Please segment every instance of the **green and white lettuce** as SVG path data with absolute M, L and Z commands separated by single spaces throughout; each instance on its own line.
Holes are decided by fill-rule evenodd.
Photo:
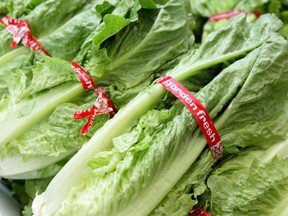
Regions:
M 229 11 L 235 9 L 253 12 L 253 11 L 257 11 L 261 10 L 262 12 L 262 7 L 269 2 L 271 1 L 267 0 L 232 0 L 228 1 L 222 0 L 198 0 L 200 1 L 194 0 L 190 0 L 193 13 L 193 14 L 208 18 L 213 15 L 219 13 L 221 13 Z
M 79 215 L 83 211 L 87 215 L 149 215 L 176 184 L 191 166 L 206 146 L 206 141 L 187 109 L 182 104 L 176 103 L 171 108 L 161 109 L 166 91 L 160 84 L 154 83 L 134 98 L 111 119 L 106 122 L 91 138 L 68 162 L 52 180 L 45 191 L 34 199 L 33 206 L 34 215 Z M 279 88 L 280 95 L 275 91 L 275 102 L 287 104 L 287 90 L 283 87 L 287 85 L 287 41 L 276 33 L 281 27 L 281 22 L 273 15 L 265 15 L 254 23 L 247 23 L 244 13 L 234 19 L 228 26 L 212 33 L 198 48 L 181 60 L 177 66 L 167 73 L 179 81 L 201 79 L 201 74 L 205 75 L 205 69 L 218 66 L 224 68 L 212 81 L 199 91 L 196 95 L 209 112 L 221 134 L 226 152 L 236 152 L 245 146 L 245 136 L 249 135 L 253 138 L 249 144 L 257 146 L 263 135 L 272 139 L 269 143 L 284 139 L 287 135 L 287 113 L 279 111 L 279 118 L 277 122 L 269 116 L 265 119 L 261 113 L 256 113 L 256 121 L 253 117 L 254 111 L 260 108 L 257 104 L 274 92 L 269 90 Z M 231 138 L 240 132 L 243 125 L 249 131 L 243 131 L 243 139 L 233 145 Z M 272 106 L 269 100 L 263 109 L 270 110 Z M 233 119 L 235 115 L 241 116 L 238 123 Z M 258 85 L 255 80 L 260 78 L 263 83 Z M 264 75 L 270 77 L 265 80 Z M 274 135 L 275 131 L 280 136 Z M 261 123 L 257 124 L 258 119 Z M 276 124 L 280 125 L 274 128 Z

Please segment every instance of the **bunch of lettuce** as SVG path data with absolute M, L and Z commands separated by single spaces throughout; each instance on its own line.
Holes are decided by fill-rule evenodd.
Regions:
M 32 208 L 34 215 L 78 215 L 84 212 L 88 215 L 149 215 L 156 211 L 155 215 L 187 215 L 188 211 L 197 201 L 191 200 L 191 196 L 186 189 L 195 185 L 190 182 L 185 190 L 178 190 L 176 194 L 184 195 L 177 203 L 174 196 L 169 196 L 169 192 L 186 177 L 186 173 L 201 170 L 193 164 L 206 147 L 206 140 L 188 110 L 181 104 L 172 100 L 168 104 L 174 104 L 169 108 L 165 102 L 165 90 L 160 84 L 154 83 L 141 92 L 118 112 L 114 117 L 106 122 L 76 154 L 72 157 L 52 180 L 44 193 L 40 194 L 34 199 Z M 166 73 L 181 82 L 189 80 L 192 84 L 206 77 L 209 72 L 208 68 L 218 68 L 219 74 L 210 82 L 196 93 L 197 97 L 207 109 L 214 120 L 222 138 L 225 151 L 224 155 L 238 152 L 248 146 L 266 148 L 276 142 L 287 138 L 287 109 L 281 109 L 287 106 L 287 54 L 288 42 L 276 32 L 282 27 L 281 21 L 274 15 L 263 15 L 254 23 L 247 23 L 245 13 L 233 19 L 230 24 L 210 34 L 201 45 L 182 58 L 177 66 Z M 210 172 L 212 157 L 206 153 L 208 166 Z M 203 193 L 203 184 L 195 190 L 196 195 Z M 200 180 L 205 179 L 205 170 Z M 173 200 L 169 204 L 169 197 Z M 167 197 L 167 204 L 161 202 L 165 202 Z M 188 169 L 194 167 L 192 171 Z
M 35 68 L 28 72 L 19 70 L 15 73 L 6 73 L 5 78 L 9 88 L 10 94 L 1 101 L 1 109 L 0 176 L 8 178 L 33 178 L 55 174 L 59 169 L 51 168 L 53 172 L 46 171 L 37 171 L 57 162 L 76 152 L 83 144 L 87 142 L 96 130 L 108 119 L 108 115 L 102 115 L 97 117 L 90 133 L 84 137 L 78 132 L 85 123 L 85 119 L 81 121 L 73 119 L 73 112 L 80 110 L 90 108 L 94 103 L 96 96 L 94 91 L 84 92 L 76 74 L 72 69 L 70 63 L 61 59 L 43 56 L 43 61 L 37 62 Z M 185 53 L 193 42 L 193 36 L 188 12 L 182 2 L 172 1 L 165 1 L 150 9 L 142 8 L 139 2 L 125 0 L 112 4 L 105 3 L 96 6 L 97 12 L 102 12 L 103 18 L 101 23 L 86 39 L 79 53 L 75 59 L 91 73 L 97 85 L 103 85 L 107 90 L 117 108 L 122 107 L 142 89 L 147 87 L 167 66 L 177 63 L 177 58 Z

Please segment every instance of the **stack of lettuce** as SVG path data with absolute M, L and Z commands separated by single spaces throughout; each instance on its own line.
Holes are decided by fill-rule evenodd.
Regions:
M 163 74 L 168 74 L 184 84 L 199 99 L 209 112 L 221 136 L 224 147 L 223 161 L 228 164 L 231 158 L 237 162 L 237 157 L 253 151 L 264 152 L 287 138 L 288 102 L 287 98 L 288 72 L 288 41 L 280 34 L 284 23 L 274 14 L 266 14 L 251 22 L 244 13 L 232 18 L 228 23 L 206 35 L 200 43 L 195 43 L 194 35 L 199 35 L 198 16 L 194 9 L 198 6 L 187 0 L 168 0 L 112 1 L 92 1 L 87 4 L 99 19 L 97 26 L 81 44 L 81 48 L 73 58 L 93 76 L 97 84 L 105 86 L 112 100 L 120 111 L 109 121 L 106 115 L 98 116 L 92 129 L 86 136 L 79 135 L 79 130 L 84 122 L 72 120 L 73 111 L 89 108 L 95 99 L 95 92 L 84 92 L 69 63 L 70 59 L 41 56 L 33 59 L 31 66 L 14 70 L 12 66 L 5 71 L 5 84 L 10 87 L 1 100 L 1 151 L 0 176 L 11 179 L 25 179 L 25 187 L 17 181 L 12 181 L 14 189 L 25 190 L 29 197 L 22 197 L 22 204 L 29 204 L 37 193 L 32 206 L 34 215 L 140 215 L 186 215 L 196 204 L 216 215 L 232 215 L 214 207 L 223 193 L 213 186 L 213 179 L 222 163 L 215 165 L 205 139 L 190 112 L 159 84 L 153 81 Z M 242 208 L 249 212 L 249 201 Z M 287 174 L 283 171 L 281 179 L 287 179 Z M 23 214 L 31 214 L 28 206 Z M 269 169 L 261 170 L 269 175 Z M 246 168 L 253 167 L 247 162 Z

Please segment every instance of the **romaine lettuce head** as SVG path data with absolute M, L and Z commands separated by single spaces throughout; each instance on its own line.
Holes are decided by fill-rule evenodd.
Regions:
M 251 148 L 264 150 L 277 143 L 287 139 L 288 129 L 286 125 L 287 120 L 287 108 L 288 100 L 286 87 L 288 83 L 286 66 L 287 62 L 285 57 L 287 54 L 287 41 L 278 36 L 273 37 L 266 44 L 255 50 L 245 57 L 247 61 L 240 62 L 245 59 L 237 61 L 240 64 L 234 68 L 235 72 L 238 70 L 244 76 L 244 71 L 249 71 L 249 74 L 241 88 L 231 102 L 216 119 L 216 125 L 219 131 L 224 147 L 224 158 L 240 153 L 247 148 Z M 154 211 L 152 215 L 185 215 L 185 211 L 191 210 L 193 205 L 197 205 L 199 198 L 201 206 L 205 209 L 210 209 L 204 204 L 210 201 L 210 196 L 198 196 L 207 192 L 206 178 L 210 174 L 213 167 L 213 162 L 210 154 L 203 152 L 197 160 L 189 169 Z M 247 164 L 239 160 L 244 167 Z M 223 205 L 225 205 L 225 199 L 223 196 Z M 239 190 L 239 196 L 241 196 L 241 190 Z M 227 205 L 227 210 L 231 207 Z M 223 211 L 220 215 L 225 215 Z M 241 215 L 246 215 L 243 211 Z M 226 183 L 221 183 L 220 186 Z M 230 198 L 233 199 L 233 194 Z

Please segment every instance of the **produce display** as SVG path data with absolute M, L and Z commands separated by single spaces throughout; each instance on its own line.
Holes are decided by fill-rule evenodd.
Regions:
M 198 216 L 271 215 L 284 216 L 288 214 L 288 58 L 288 1 L 284 0 L 128 0 L 36 0 L 15 1 L 5 0 L 0 3 L 0 181 L 10 192 L 24 216 L 80 215 L 123 216 Z

